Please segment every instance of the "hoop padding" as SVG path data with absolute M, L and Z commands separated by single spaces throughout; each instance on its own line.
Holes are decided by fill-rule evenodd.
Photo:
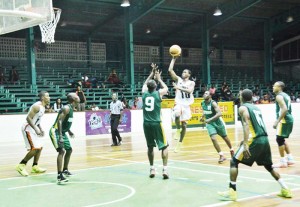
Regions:
M 62 12 L 61 9 L 56 9 L 58 10 L 54 10 L 52 14 L 52 20 L 45 23 L 39 24 L 40 30 L 41 30 L 42 40 L 43 43 L 47 43 L 48 44 L 53 43 L 55 42 L 54 37 L 57 24 L 59 21 L 61 13 Z

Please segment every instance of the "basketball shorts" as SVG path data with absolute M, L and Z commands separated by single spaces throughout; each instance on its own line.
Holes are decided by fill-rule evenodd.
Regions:
M 59 139 L 59 134 L 58 129 L 56 129 L 53 127 L 51 127 L 49 134 L 51 141 L 55 149 L 58 149 L 59 147 L 59 143 L 58 145 Z M 71 149 L 71 145 L 68 137 L 67 134 L 63 133 L 64 147 L 64 149 L 68 150 Z
M 180 121 L 188 121 L 192 116 L 191 110 L 189 105 L 184 105 L 176 104 L 173 109 L 172 112 L 172 117 L 173 121 L 175 121 L 175 117 L 180 117 Z
M 27 123 L 23 125 L 21 129 L 25 143 L 25 148 L 26 146 L 27 150 L 31 150 L 42 149 L 43 145 L 43 139 L 37 135 L 34 129 Z
M 280 137 L 287 138 L 289 138 L 290 133 L 291 134 L 293 127 L 293 123 L 279 123 L 277 127 L 277 130 L 276 135 Z
M 211 136 L 217 134 L 222 137 L 226 137 L 227 135 L 226 126 L 225 128 L 225 123 L 223 121 L 219 120 L 215 122 L 213 122 L 206 124 L 206 127 L 208 131 L 209 136 Z
M 168 144 L 164 131 L 160 122 L 144 122 L 143 126 L 144 132 L 145 138 L 146 136 L 147 146 L 150 147 L 156 147 L 156 144 L 160 150 L 163 148 L 168 146 Z
M 262 136 L 254 139 L 253 139 L 252 143 L 249 144 L 249 150 L 251 155 L 249 159 L 245 159 L 243 153 L 244 147 L 242 143 L 240 147 L 239 147 L 234 156 L 238 161 L 246 165 L 251 166 L 252 166 L 255 161 L 257 164 L 258 165 L 272 165 L 272 158 L 270 146 L 267 136 Z

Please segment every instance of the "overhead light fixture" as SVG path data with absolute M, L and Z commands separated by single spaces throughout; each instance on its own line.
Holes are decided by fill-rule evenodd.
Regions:
M 213 38 L 217 38 L 218 36 L 218 34 L 216 32 L 214 35 L 213 33 Z
M 148 27 L 148 29 L 146 29 L 146 33 L 148 34 L 152 32 L 151 31 Z
M 121 4 L 121 7 L 129 7 L 130 5 L 130 4 L 129 0 L 123 0 Z
M 294 20 L 292 16 L 290 15 L 289 15 L 286 20 L 287 23 L 293 22 Z
M 217 7 L 215 10 L 213 15 L 215 16 L 219 16 L 222 15 L 222 11 L 220 10 L 218 6 Z

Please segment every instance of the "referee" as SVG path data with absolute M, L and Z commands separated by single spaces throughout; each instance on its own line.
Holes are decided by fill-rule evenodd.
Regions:
M 110 104 L 110 112 L 111 124 L 111 128 L 112 140 L 113 142 L 111 146 L 118 146 L 122 144 L 122 138 L 121 138 L 118 130 L 118 126 L 119 124 L 122 120 L 123 113 L 123 109 L 122 102 L 118 100 L 117 99 L 117 95 L 118 94 L 114 93 L 112 95 L 112 101 Z M 117 139 L 118 137 L 118 141 Z

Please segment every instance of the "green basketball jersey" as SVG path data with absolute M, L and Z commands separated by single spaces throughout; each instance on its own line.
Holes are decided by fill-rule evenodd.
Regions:
M 151 94 L 149 91 L 145 91 L 142 97 L 143 105 L 143 114 L 144 122 L 161 122 L 161 100 L 162 102 L 160 95 L 158 91 L 153 91 Z
M 73 119 L 73 106 L 70 104 L 68 104 L 69 108 L 70 109 L 68 114 L 65 118 L 62 123 L 62 133 L 64 133 L 68 131 L 71 127 Z M 60 110 L 53 126 L 54 128 L 58 129 L 58 118 L 59 116 L 62 112 L 62 110 Z
M 287 109 L 288 110 L 286 115 L 285 116 L 281 121 L 283 123 L 293 123 L 293 118 L 291 113 L 292 113 L 291 105 L 291 101 L 290 96 L 283 92 L 281 92 L 277 95 L 281 95 L 283 98 L 286 105 Z M 276 115 L 277 119 L 279 117 L 281 112 L 279 104 L 278 104 L 276 100 Z
M 205 117 L 205 119 L 209 119 L 216 115 L 216 112 L 213 106 L 213 102 L 214 102 L 216 101 L 212 100 L 207 104 L 206 105 L 205 101 L 202 101 L 201 105 L 203 110 L 203 113 Z M 213 122 L 217 122 L 217 123 L 221 121 L 220 119 L 222 118 L 219 118 L 217 119 Z
M 250 137 L 252 139 L 254 139 L 261 136 L 267 136 L 267 131 L 262 116 L 261 111 L 259 108 L 252 104 L 248 103 L 243 103 L 245 104 L 241 105 L 247 107 L 249 114 L 251 123 L 249 123 Z

